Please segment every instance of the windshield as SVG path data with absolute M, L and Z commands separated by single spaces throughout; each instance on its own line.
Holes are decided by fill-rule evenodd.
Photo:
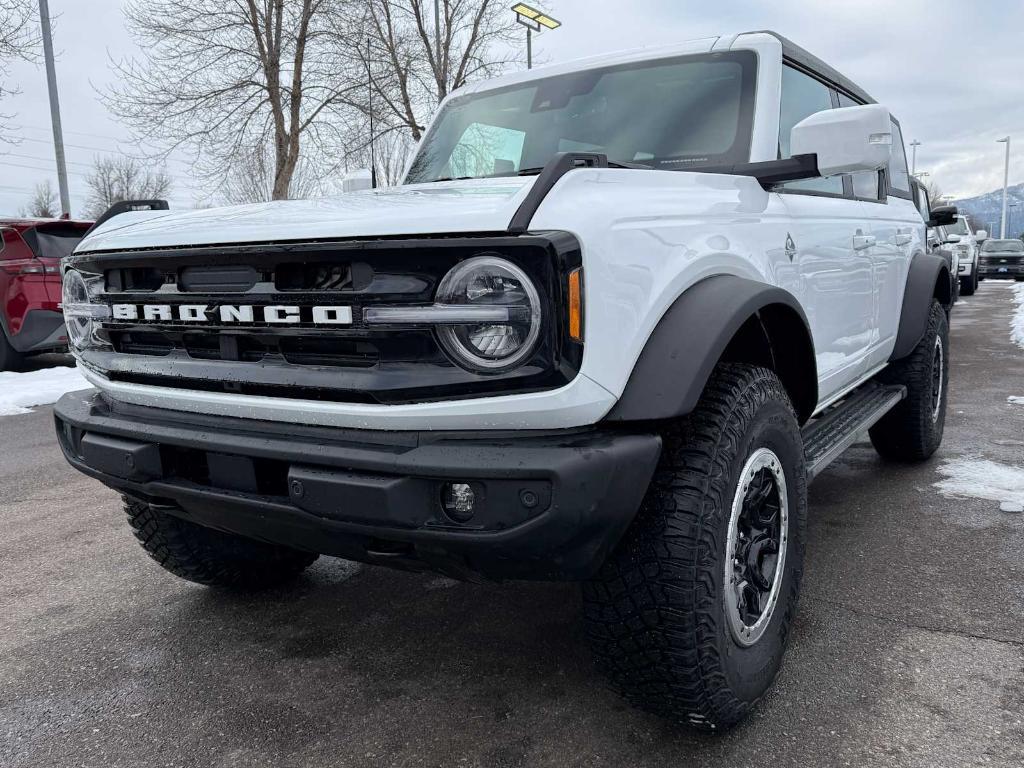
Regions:
M 987 240 L 983 247 L 983 251 L 1001 251 L 1024 252 L 1024 242 L 1017 240 Z
M 426 136 L 405 182 L 418 183 L 454 178 L 499 176 L 538 171 L 556 153 L 570 151 L 605 153 L 611 163 L 636 164 L 662 169 L 687 169 L 748 161 L 757 57 L 752 52 L 735 52 L 692 56 L 571 73 L 455 99 L 445 107 Z
M 970 234 L 963 218 L 958 217 L 953 224 L 947 225 L 945 228 L 947 235 L 961 235 L 961 236 Z

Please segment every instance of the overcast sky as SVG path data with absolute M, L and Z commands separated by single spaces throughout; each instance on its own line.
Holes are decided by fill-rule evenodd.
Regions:
M 616 0 L 559 0 L 549 3 L 533 3 L 547 9 L 565 25 L 534 40 L 536 56 L 550 62 L 737 31 L 771 28 L 794 40 L 857 82 L 901 119 L 905 140 L 919 139 L 917 169 L 930 172 L 944 193 L 967 196 L 990 191 L 1002 185 L 1004 147 L 995 140 L 1009 134 L 1016 140 L 1010 171 L 1010 184 L 1024 181 L 1024 4 L 1018 0 L 821 0 Z M 112 79 L 108 57 L 132 56 L 137 50 L 124 27 L 120 0 L 50 0 L 51 12 L 59 16 L 55 43 L 60 55 L 57 65 L 74 212 L 80 211 L 85 198 L 84 176 L 96 154 L 133 149 L 124 142 L 128 132 L 111 117 L 95 93 Z M 16 212 L 25 202 L 36 182 L 55 176 L 44 73 L 41 66 L 15 65 L 7 84 L 20 87 L 22 94 L 5 100 L 1 112 L 14 112 L 18 146 L 0 146 L 0 214 Z M 175 158 L 168 168 L 177 181 L 171 199 L 173 207 L 190 207 L 202 194 L 193 187 L 185 158 Z M 618 18 L 602 10 L 603 5 L 618 10 Z

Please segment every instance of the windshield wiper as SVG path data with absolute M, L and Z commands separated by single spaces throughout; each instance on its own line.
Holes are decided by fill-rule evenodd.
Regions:
M 638 163 L 614 161 L 608 160 L 608 167 L 622 169 L 655 169 L 650 165 Z M 521 176 L 530 175 L 538 175 L 543 169 L 543 167 L 532 167 L 519 170 L 517 175 Z

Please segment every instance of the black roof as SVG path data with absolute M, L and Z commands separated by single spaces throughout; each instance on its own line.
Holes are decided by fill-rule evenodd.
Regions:
M 866 91 L 819 58 L 780 34 L 770 30 L 758 30 L 757 32 L 770 35 L 778 39 L 782 43 L 783 51 L 783 56 L 800 66 L 811 70 L 830 81 L 840 89 L 857 98 L 865 103 L 872 104 L 877 102 Z

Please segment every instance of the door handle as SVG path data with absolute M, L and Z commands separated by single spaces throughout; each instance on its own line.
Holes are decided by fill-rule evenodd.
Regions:
M 904 246 L 910 244 L 913 238 L 911 234 L 900 231 L 898 231 L 895 237 L 895 242 L 897 246 Z
M 853 238 L 853 244 L 854 250 L 863 250 L 872 247 L 876 244 L 876 240 L 875 236 L 867 235 L 855 235 Z

